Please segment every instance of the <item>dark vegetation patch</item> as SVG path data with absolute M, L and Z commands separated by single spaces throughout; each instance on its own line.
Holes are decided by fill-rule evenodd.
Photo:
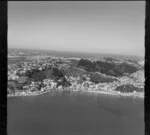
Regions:
M 31 75 L 31 79 L 34 81 L 41 81 L 45 79 L 52 79 L 56 81 L 57 82 L 59 83 L 57 85 L 57 87 L 61 85 L 66 87 L 71 85 L 69 84 L 71 83 L 67 82 L 67 81 L 65 77 L 64 78 L 65 75 L 63 71 L 56 68 L 51 68 L 53 69 L 47 69 L 49 70 L 35 72 Z M 58 81 L 59 79 L 61 81 L 58 82 Z
M 137 92 L 141 92 L 145 91 L 141 88 L 136 87 L 130 84 L 125 84 L 127 85 L 122 85 L 117 87 L 115 90 L 115 91 L 119 91 L 125 93 L 126 92 L 127 93 L 136 91 Z
M 77 67 L 81 68 L 80 67 L 84 69 L 89 72 L 94 72 L 96 68 L 94 64 L 94 62 L 93 64 L 90 60 L 86 59 L 82 59 L 78 62 Z
M 98 83 L 107 83 L 115 81 L 117 81 L 117 79 L 106 76 L 100 75 L 102 74 L 94 73 L 90 73 L 90 77 L 91 81 L 97 84 Z
M 46 79 L 46 76 L 44 71 L 37 71 L 39 72 L 35 72 L 31 75 L 31 79 L 34 81 L 43 81 L 41 80 Z
M 70 83 L 68 82 L 67 81 L 65 77 L 64 78 L 64 73 L 60 70 L 56 68 L 54 68 L 47 70 L 43 71 L 35 70 L 34 72 L 32 71 L 33 72 L 30 71 L 25 74 L 27 75 L 22 77 L 17 81 L 13 81 L 15 80 L 8 81 L 8 89 L 12 90 L 12 91 L 16 89 L 21 90 L 25 84 L 29 84 L 32 81 L 41 81 L 45 79 L 52 79 L 58 82 L 58 85 L 57 86 L 61 85 L 64 86 L 70 86 Z M 59 82 L 57 81 L 60 80 Z
M 135 67 L 124 62 L 122 63 L 117 64 L 115 63 L 109 63 L 105 61 L 99 61 L 93 62 L 87 59 L 82 59 L 78 62 L 77 67 L 82 68 L 89 72 L 100 72 L 107 75 L 116 77 L 120 77 L 121 76 L 125 74 L 123 73 L 128 73 L 130 74 L 137 71 L 138 69 Z
M 42 81 L 44 79 L 54 79 L 58 80 L 59 78 L 64 77 L 64 75 L 62 71 L 56 68 L 51 68 L 53 69 L 49 69 L 44 71 L 37 71 L 32 73 L 31 75 L 31 79 L 35 81 Z

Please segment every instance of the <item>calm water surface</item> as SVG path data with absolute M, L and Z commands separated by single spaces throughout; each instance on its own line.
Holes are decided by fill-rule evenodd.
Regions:
M 74 93 L 62 93 L 51 93 L 50 94 L 33 97 L 14 97 L 8 99 L 8 135 L 144 135 L 144 101 L 140 99 L 135 99 L 124 97 L 112 97 L 104 95 L 98 95 L 90 93 L 72 92 Z

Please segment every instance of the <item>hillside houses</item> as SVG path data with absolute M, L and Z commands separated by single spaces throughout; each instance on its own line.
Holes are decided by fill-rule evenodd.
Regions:
M 126 75 L 119 77 L 114 77 L 100 73 L 100 72 L 95 72 L 89 73 L 84 70 L 79 68 L 79 67 L 70 68 L 70 63 L 69 59 L 62 58 L 58 58 L 54 57 L 56 58 L 46 58 L 46 59 L 27 62 L 22 62 L 8 66 L 8 81 L 14 81 L 22 86 L 18 87 L 21 88 L 20 92 L 32 93 L 36 93 L 57 90 L 61 91 L 67 89 L 71 91 L 72 90 L 94 91 L 112 91 L 118 87 L 122 85 L 128 84 L 132 84 L 132 85 L 140 88 L 144 88 L 144 71 L 140 70 L 130 75 Z M 58 74 L 57 78 L 48 77 L 40 80 L 36 80 L 32 79 L 32 74 L 38 72 L 44 73 L 42 71 L 48 70 L 53 68 L 55 68 L 58 70 L 55 70 Z M 97 73 L 97 77 L 102 77 L 99 79 L 104 80 L 99 82 L 95 82 L 91 80 L 91 73 L 93 76 Z M 56 71 L 60 71 L 62 70 L 66 71 L 65 70 L 70 72 L 67 75 L 63 73 L 62 74 L 64 75 L 59 76 L 60 74 Z M 50 76 L 53 71 L 48 71 L 50 72 L 44 72 Z M 17 89 L 13 91 L 13 93 L 17 93 L 20 91 Z M 9 87 L 8 89 L 8 93 L 11 93 L 11 91 Z M 106 82 L 109 80 L 112 79 L 113 81 Z M 67 85 L 63 84 L 66 83 Z M 17 84 L 12 84 L 15 85 Z

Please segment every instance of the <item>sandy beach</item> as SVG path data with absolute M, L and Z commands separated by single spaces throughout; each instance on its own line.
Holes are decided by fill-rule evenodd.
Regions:
M 144 93 L 138 93 L 140 92 L 132 93 L 124 93 L 113 91 L 102 91 L 88 90 L 56 90 L 56 92 L 68 92 L 66 91 L 71 92 L 78 92 L 76 91 L 85 92 L 98 94 L 102 94 L 114 96 L 120 96 L 133 97 L 140 98 L 144 98 Z M 46 94 L 51 92 L 55 92 L 53 90 L 41 92 L 25 93 L 23 92 L 15 94 L 11 94 L 7 95 L 7 97 L 11 97 L 24 96 L 36 96 Z

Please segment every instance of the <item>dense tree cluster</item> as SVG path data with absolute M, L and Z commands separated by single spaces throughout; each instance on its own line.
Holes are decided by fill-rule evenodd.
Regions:
M 89 72 L 93 72 L 97 69 L 94 68 L 96 68 L 94 62 L 93 64 L 90 60 L 86 59 L 82 59 L 78 62 L 77 67 L 81 67 L 85 69 L 85 70 Z
M 34 81 L 43 81 L 41 80 L 46 79 L 46 75 L 45 75 L 44 71 L 37 71 L 39 72 L 35 72 L 31 75 L 31 79 Z
M 118 64 L 111 62 L 113 63 L 111 63 L 104 61 L 99 61 L 93 62 L 89 60 L 85 59 L 82 59 L 78 62 L 77 67 L 79 67 L 84 68 L 86 71 L 91 72 L 99 72 L 103 73 L 107 75 L 118 77 L 122 76 L 124 73 L 128 73 L 130 74 L 137 71 L 138 69 L 135 67 L 124 62 Z
M 44 79 L 58 79 L 62 77 L 64 77 L 64 75 L 62 71 L 56 68 L 51 68 L 53 69 L 49 69 L 44 71 L 39 71 L 33 72 L 31 76 L 32 80 L 37 81 L 42 81 Z
M 34 72 L 36 71 L 32 72 L 28 70 L 29 71 L 26 71 L 24 75 L 30 77 L 32 77 L 32 73 L 36 73 Z
M 107 83 L 112 82 L 117 80 L 115 79 L 110 77 L 106 77 L 97 73 L 91 73 L 90 76 L 91 81 L 97 84 L 98 83 Z

